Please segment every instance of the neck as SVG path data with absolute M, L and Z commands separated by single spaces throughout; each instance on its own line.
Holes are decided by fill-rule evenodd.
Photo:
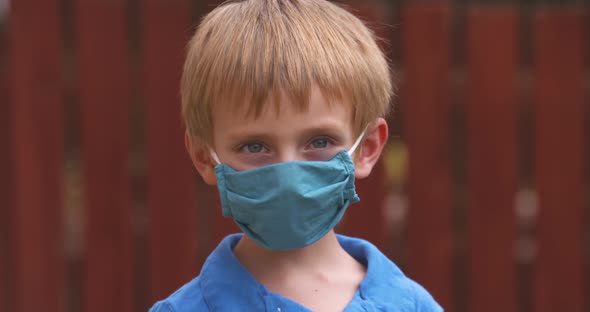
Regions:
M 328 268 L 333 268 L 334 264 L 341 263 L 345 259 L 353 260 L 351 256 L 342 248 L 338 241 L 334 231 L 331 231 L 312 245 L 300 249 L 281 251 L 275 251 L 266 249 L 244 235 L 234 249 L 234 253 L 240 262 L 257 280 L 264 279 L 264 275 L 270 272 L 277 273 L 282 275 L 300 271 L 323 271 Z

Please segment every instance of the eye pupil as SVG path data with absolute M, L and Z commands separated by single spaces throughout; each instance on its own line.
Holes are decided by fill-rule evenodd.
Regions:
M 248 144 L 247 147 L 248 152 L 253 153 L 259 153 L 262 149 L 262 145 L 257 143 L 251 143 L 253 144 Z
M 313 142 L 312 144 L 314 148 L 323 148 L 327 147 L 327 139 L 318 139 L 314 141 Z

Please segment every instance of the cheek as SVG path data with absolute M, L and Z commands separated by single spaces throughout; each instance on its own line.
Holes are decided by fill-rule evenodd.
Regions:
M 238 171 L 242 171 L 256 168 L 272 164 L 276 162 L 276 161 L 272 155 L 265 154 L 261 155 L 244 153 L 233 150 L 229 150 L 224 153 L 225 158 L 222 158 L 223 163 Z
M 238 171 L 243 171 L 257 168 L 269 165 L 273 163 L 272 161 L 266 160 L 267 161 L 259 160 L 254 160 L 246 161 L 242 160 L 238 162 L 234 162 L 236 163 L 235 167 L 233 166 L 231 167 Z
M 335 157 L 339 152 L 343 150 L 343 148 L 334 146 L 325 149 L 312 151 L 304 152 L 301 158 L 304 160 L 309 161 L 327 161 Z

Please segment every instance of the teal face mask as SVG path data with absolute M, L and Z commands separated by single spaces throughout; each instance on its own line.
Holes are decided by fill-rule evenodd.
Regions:
M 341 219 L 348 206 L 360 200 L 355 191 L 354 180 L 354 164 L 350 157 L 360 142 L 364 131 L 349 151 L 342 151 L 329 161 L 295 161 L 279 163 L 244 171 L 237 171 L 224 164 L 218 164 L 215 169 L 224 217 L 231 217 L 245 234 L 260 245 L 271 250 L 286 250 L 302 248 L 311 245 L 333 229 Z M 217 155 L 212 151 L 213 158 L 219 163 Z

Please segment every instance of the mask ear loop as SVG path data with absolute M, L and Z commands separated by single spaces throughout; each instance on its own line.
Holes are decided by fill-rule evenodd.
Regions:
M 210 152 L 210 154 L 213 159 L 216 163 L 216 165 L 217 165 L 221 164 L 220 160 L 218 156 L 215 151 L 211 149 Z
M 352 155 L 361 142 L 364 137 L 365 134 L 368 127 L 368 124 L 363 131 L 359 136 L 353 145 L 348 151 L 349 156 L 353 156 Z
M 348 151 L 349 156 L 353 156 L 352 155 L 361 142 L 364 137 L 365 134 L 368 127 L 368 125 L 359 136 L 353 145 Z M 216 163 L 216 165 L 217 165 L 221 164 L 220 160 L 216 152 L 211 149 L 210 152 L 210 154 L 213 159 Z

